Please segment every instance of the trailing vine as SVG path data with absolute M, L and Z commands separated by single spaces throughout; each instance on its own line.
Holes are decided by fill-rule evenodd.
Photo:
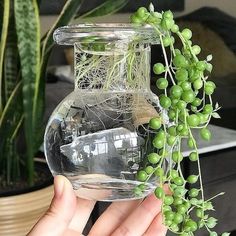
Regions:
M 204 61 L 197 58 L 201 51 L 200 46 L 191 44 L 192 32 L 187 28 L 180 30 L 175 22 L 171 11 L 159 12 L 154 11 L 153 5 L 151 4 L 148 11 L 145 7 L 140 7 L 131 17 L 131 22 L 140 25 L 150 25 L 155 30 L 160 42 L 164 58 L 164 63 L 157 62 L 153 68 L 154 73 L 159 77 L 156 82 L 157 88 L 163 91 L 160 97 L 160 105 L 167 111 L 171 126 L 166 124 L 164 117 L 155 117 L 150 120 L 149 125 L 156 133 L 152 143 L 158 152 L 150 153 L 147 157 L 147 162 L 146 166 L 138 171 L 137 176 L 137 180 L 144 182 L 135 190 L 137 194 L 145 189 L 145 183 L 154 175 L 158 177 L 160 184 L 155 190 L 156 197 L 162 200 L 162 211 L 164 223 L 168 228 L 171 231 L 182 236 L 193 236 L 195 231 L 204 227 L 208 231 L 210 236 L 215 236 L 219 235 L 213 229 L 216 225 L 218 220 L 211 216 L 209 212 L 214 210 L 212 199 L 224 193 L 220 193 L 209 199 L 205 199 L 199 157 L 198 144 L 192 132 L 195 129 L 199 129 L 201 138 L 207 141 L 211 139 L 211 134 L 208 125 L 212 117 L 216 118 L 220 118 L 217 112 L 220 107 L 218 103 L 214 104 L 212 98 L 216 85 L 208 77 L 212 69 L 212 65 L 210 62 L 213 56 L 209 55 Z M 198 167 L 198 173 L 193 173 L 185 179 L 182 171 L 181 162 L 184 160 L 182 146 L 182 142 L 187 142 L 189 148 L 192 150 L 188 157 L 191 162 L 195 162 Z M 170 169 L 166 172 L 164 166 L 164 159 L 169 160 L 171 154 L 171 162 L 175 165 L 170 165 Z M 182 48 L 179 49 L 175 48 L 175 41 L 177 37 L 182 42 Z M 164 190 L 164 184 L 168 184 L 171 194 L 167 194 Z M 223 233 L 222 236 L 226 236 L 230 233 Z

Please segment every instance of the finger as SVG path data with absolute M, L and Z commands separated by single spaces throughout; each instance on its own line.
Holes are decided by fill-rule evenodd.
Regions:
M 90 232 L 90 235 L 101 235 L 106 236 L 111 235 L 111 234 L 124 220 L 140 203 L 143 200 L 135 200 L 133 201 L 115 202 L 110 205 L 105 212 L 101 215 L 92 228 Z M 104 227 L 104 224 L 106 224 L 106 227 Z M 109 222 L 109 224 L 105 223 Z
M 74 216 L 71 222 L 70 221 L 69 229 L 82 233 L 86 225 L 92 211 L 96 202 L 97 201 L 92 201 L 80 198 L 77 198 L 77 206 L 75 211 Z
M 77 231 L 70 229 L 69 229 L 62 235 L 65 236 L 85 236 L 81 233 L 80 233 Z
M 165 225 L 164 227 L 162 213 L 160 212 L 154 219 L 151 224 L 147 230 L 144 234 L 143 236 L 157 236 L 155 235 L 161 236 L 165 236 L 167 231 L 167 229 Z
M 161 211 L 154 219 L 151 224 L 147 230 L 144 234 L 143 236 L 156 236 L 158 233 L 158 236 L 165 236 L 167 231 L 167 227 L 163 224 L 163 219 Z M 166 185 L 164 185 L 164 190 L 166 194 L 171 194 L 171 192 L 168 186 Z
M 63 236 L 74 214 L 76 206 L 76 197 L 74 193 L 73 189 L 69 181 L 65 177 L 61 176 L 56 176 L 54 179 L 54 197 L 51 204 L 49 210 L 45 214 L 34 227 L 28 235 L 29 236 Z
M 161 202 L 160 200 L 156 198 L 154 194 L 152 194 L 145 199 L 128 217 L 111 235 L 114 236 L 123 236 L 127 235 L 132 236 L 139 236 L 143 235 L 157 214 L 159 214 L 161 210 Z

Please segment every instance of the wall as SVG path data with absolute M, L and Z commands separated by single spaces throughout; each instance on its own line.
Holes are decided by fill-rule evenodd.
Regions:
M 184 10 L 183 14 L 189 13 L 195 10 L 204 6 L 216 7 L 225 12 L 235 17 L 236 17 L 236 0 L 185 0 L 185 12 Z

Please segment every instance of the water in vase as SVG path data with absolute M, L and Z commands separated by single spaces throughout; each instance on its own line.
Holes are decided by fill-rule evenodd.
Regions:
M 130 46 L 127 42 L 123 44 L 115 42 L 100 45 L 97 50 L 94 45 L 74 42 L 75 56 L 75 90 L 60 103 L 51 116 L 45 132 L 45 148 L 47 161 L 53 175 L 62 174 L 70 180 L 77 195 L 83 198 L 96 200 L 111 201 L 143 198 L 155 189 L 157 179 L 153 177 L 149 179 L 142 194 L 138 193 L 134 190 L 142 183 L 136 180 L 136 174 L 139 168 L 145 166 L 145 157 L 154 149 L 151 142 L 153 135 L 148 129 L 148 123 L 151 117 L 156 116 L 161 112 L 158 97 L 151 92 L 149 87 L 150 59 L 150 47 L 146 44 L 132 44 L 134 50 L 127 50 Z

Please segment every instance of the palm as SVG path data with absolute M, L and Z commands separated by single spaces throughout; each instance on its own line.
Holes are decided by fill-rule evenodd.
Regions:
M 88 235 L 92 236 L 164 236 L 166 233 L 166 227 L 162 224 L 161 207 L 161 201 L 152 194 L 144 200 L 140 200 L 117 202 L 112 203 L 107 209 L 99 218 L 93 226 Z M 50 207 L 43 217 L 39 221 L 28 234 L 28 236 L 81 236 L 96 202 L 83 199 L 77 198 L 73 189 L 69 181 L 64 176 L 56 176 L 54 182 L 55 190 L 55 194 Z

